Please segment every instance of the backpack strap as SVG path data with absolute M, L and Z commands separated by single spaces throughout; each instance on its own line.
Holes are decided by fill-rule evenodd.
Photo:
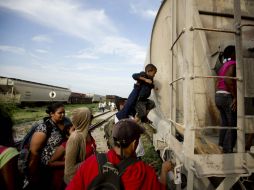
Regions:
M 107 157 L 105 153 L 100 153 L 96 152 L 96 157 L 98 164 L 99 175 L 100 174 L 104 173 L 103 172 L 103 166 L 107 161 Z
M 139 160 L 135 159 L 137 158 L 130 157 L 128 158 L 127 158 L 121 161 L 120 162 L 116 167 L 118 169 L 119 173 L 118 175 L 120 176 L 124 173 L 128 166 L 129 166 L 139 161 Z M 103 166 L 107 161 L 108 163 L 108 161 L 107 157 L 105 153 L 97 153 L 96 151 L 96 157 L 98 164 L 99 175 L 100 174 L 104 173 L 103 172 Z
M 119 172 L 119 176 L 121 176 L 125 171 L 128 167 L 129 166 L 139 161 L 138 159 L 137 161 L 137 159 L 133 157 L 128 157 L 130 158 L 127 158 L 121 161 L 117 166 Z

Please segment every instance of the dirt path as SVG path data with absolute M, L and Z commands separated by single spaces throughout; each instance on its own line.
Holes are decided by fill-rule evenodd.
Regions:
M 97 128 L 93 131 L 92 130 L 92 135 L 96 142 L 97 147 L 97 151 L 100 152 L 107 152 L 108 148 L 107 146 L 107 142 L 105 138 L 104 137 L 104 126 L 106 123 L 103 124 L 103 125 Z M 115 113 L 116 112 L 109 112 L 109 113 L 104 115 L 100 117 L 101 120 L 105 119 Z
M 104 137 L 104 125 L 100 127 L 95 129 L 92 133 L 92 135 L 96 142 L 97 147 L 97 151 L 100 152 L 106 152 L 108 149 L 106 139 Z

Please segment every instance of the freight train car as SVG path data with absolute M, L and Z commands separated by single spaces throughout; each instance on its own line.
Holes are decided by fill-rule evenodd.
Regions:
M 69 100 L 68 102 L 72 104 L 88 103 L 92 103 L 92 97 L 89 97 L 85 94 L 81 93 L 71 92 L 71 96 L 70 94 Z
M 12 78 L 0 77 L 0 96 L 1 100 L 7 101 L 11 101 L 22 104 L 24 103 L 53 102 L 51 101 L 58 102 L 68 102 L 69 97 L 71 93 L 70 89 L 57 86 L 50 85 L 34 82 Z
M 215 189 L 226 190 L 231 189 L 233 185 L 238 187 L 233 189 L 254 189 L 254 185 L 250 183 L 254 175 L 254 147 L 245 149 L 245 137 L 254 133 L 254 116 L 253 112 L 254 90 L 254 1 L 246 0 L 164 0 L 157 14 L 152 31 L 150 46 L 146 64 L 151 63 L 156 64 L 157 72 L 154 82 L 158 90 L 153 92 L 153 98 L 157 107 L 151 111 L 148 116 L 157 132 L 153 136 L 153 143 L 155 147 L 161 154 L 162 159 L 174 160 L 176 164 L 175 177 L 177 189 L 181 189 L 181 173 L 187 174 L 187 189 Z M 237 84 L 237 126 L 232 127 L 221 126 L 220 119 L 220 114 L 215 104 L 215 84 L 217 77 L 216 72 L 220 53 L 229 45 L 234 45 L 236 50 L 236 77 L 232 77 Z M 223 153 L 218 145 L 218 132 L 223 129 L 229 134 L 233 129 L 237 131 L 236 145 L 232 153 Z
M 108 102 L 112 102 L 116 103 L 117 100 L 122 99 L 122 97 L 115 95 L 106 95 L 106 101 Z
M 90 94 L 89 92 L 88 97 L 92 97 L 92 101 L 93 103 L 97 103 L 101 101 L 105 101 L 105 96 L 100 95 L 96 94 Z

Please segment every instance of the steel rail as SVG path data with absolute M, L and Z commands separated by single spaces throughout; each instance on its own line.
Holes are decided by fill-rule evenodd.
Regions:
M 214 16 L 224 17 L 228 18 L 232 18 L 232 19 L 234 18 L 234 14 L 229 13 L 215 12 L 200 10 L 199 9 L 199 14 L 203 15 Z M 254 17 L 245 15 L 242 15 L 241 17 L 243 20 L 247 20 L 254 21 Z
M 243 80 L 237 77 L 222 76 L 191 76 L 190 79 L 201 78 L 217 78 L 230 79 L 242 81 Z
M 239 28 L 246 27 L 254 27 L 254 24 L 241 24 L 239 27 Z
M 185 33 L 185 28 L 183 28 L 183 29 L 176 39 L 172 45 L 170 49 L 172 51 L 174 46 L 179 39 L 182 35 L 183 34 Z
M 238 34 L 237 31 L 232 30 L 220 29 L 205 28 L 199 27 L 195 27 L 191 26 L 189 30 L 191 31 L 198 30 L 204 31 L 217 32 L 230 33 L 234 34 Z
M 91 131 L 95 129 L 101 125 L 105 122 L 107 121 L 117 113 L 115 113 L 111 115 L 105 119 L 94 124 L 90 126 L 89 127 L 89 131 Z
M 224 129 L 237 130 L 241 130 L 241 128 L 237 127 L 223 126 L 209 126 L 205 127 L 199 127 L 189 128 L 192 130 L 199 130 L 214 129 L 218 129 L 220 130 Z
M 93 118 L 96 118 L 106 114 L 110 112 L 111 111 L 108 111 L 101 113 L 93 116 Z
M 185 77 L 181 77 L 179 78 L 178 78 L 169 83 L 171 85 L 174 83 L 179 81 L 180 80 L 185 80 Z

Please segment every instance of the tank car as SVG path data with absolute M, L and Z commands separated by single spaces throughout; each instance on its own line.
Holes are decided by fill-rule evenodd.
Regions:
M 254 2 L 247 0 L 205 0 L 164 0 L 158 12 L 153 26 L 148 55 L 145 64 L 152 63 L 158 68 L 154 82 L 159 91 L 153 91 L 152 98 L 156 104 L 156 108 L 150 112 L 148 116 L 157 132 L 153 136 L 153 143 L 156 149 L 160 151 L 162 159 L 173 159 L 182 172 L 187 175 L 187 189 L 229 189 L 237 182 L 244 177 L 253 175 L 254 169 L 254 159 L 252 151 L 245 151 L 245 135 L 254 132 L 254 108 L 253 104 L 254 100 L 254 28 Z M 215 105 L 215 92 L 216 68 L 218 68 L 220 52 L 228 45 L 236 45 L 236 75 L 235 79 L 237 83 L 237 127 L 237 145 L 233 154 L 222 154 L 218 145 L 218 131 L 221 130 L 219 112 Z M 214 185 L 210 177 L 221 177 L 218 184 Z M 180 133 L 181 138 L 176 138 Z
M 46 102 L 67 102 L 71 93 L 70 89 L 57 86 L 49 85 L 35 82 L 29 81 L 13 78 L 0 77 L 1 97 L 7 99 L 12 100 L 17 103 L 23 104 L 24 103 Z

